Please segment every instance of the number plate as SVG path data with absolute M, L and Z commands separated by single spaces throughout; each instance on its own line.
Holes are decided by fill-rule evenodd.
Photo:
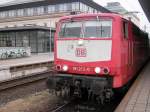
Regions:
M 78 66 L 80 67 L 73 67 L 73 69 L 72 67 L 73 71 L 81 71 L 86 72 L 84 71 L 89 72 L 91 71 L 91 68 L 89 67 L 82 67 Z

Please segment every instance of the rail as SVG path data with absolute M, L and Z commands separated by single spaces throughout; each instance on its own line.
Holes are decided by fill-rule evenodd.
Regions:
M 65 103 L 53 110 L 50 112 L 57 112 L 64 108 L 66 106 L 70 104 L 72 102 L 67 102 Z

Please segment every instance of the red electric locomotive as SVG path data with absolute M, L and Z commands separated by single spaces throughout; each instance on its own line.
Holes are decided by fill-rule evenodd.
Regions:
M 130 21 L 125 19 L 119 15 L 115 14 L 107 13 L 101 13 L 99 14 L 85 14 L 73 15 L 61 18 L 57 25 L 55 37 L 55 44 L 54 61 L 56 73 L 51 76 L 47 82 L 49 88 L 52 89 L 53 86 L 55 90 L 61 93 L 69 94 L 70 96 L 77 95 L 83 97 L 88 97 L 92 95 L 96 95 L 102 100 L 106 98 L 110 98 L 113 94 L 112 89 L 119 88 L 124 86 L 134 77 L 136 73 L 148 59 L 149 55 L 149 46 L 148 35 L 142 31 L 135 25 Z

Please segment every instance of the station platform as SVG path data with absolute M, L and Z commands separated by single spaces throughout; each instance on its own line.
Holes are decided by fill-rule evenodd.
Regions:
M 0 61 L 0 68 L 8 67 L 19 66 L 27 65 L 32 64 L 40 63 L 49 62 L 54 60 L 53 53 L 43 53 L 39 54 L 33 54 L 29 57 L 19 58 L 15 59 L 1 60 Z
M 115 112 L 150 112 L 150 61 L 145 68 L 144 68 L 135 81 L 123 99 L 119 105 L 116 109 Z
M 16 79 L 24 77 L 28 77 L 32 75 L 42 74 L 43 73 L 48 72 L 52 69 L 53 65 L 52 62 L 53 64 L 54 58 L 53 53 L 43 53 L 41 54 L 33 54 L 29 57 L 20 58 L 16 59 L 0 60 L 0 82 L 3 82 Z

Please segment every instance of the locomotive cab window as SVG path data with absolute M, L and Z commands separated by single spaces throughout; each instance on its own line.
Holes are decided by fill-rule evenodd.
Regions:
M 110 38 L 112 35 L 112 21 L 110 20 L 101 20 L 97 21 L 86 21 L 85 24 L 85 29 L 84 27 L 85 31 L 85 37 L 92 37 L 105 38 L 103 37 Z
M 61 38 L 88 38 L 111 38 L 112 36 L 112 20 L 104 19 L 100 19 L 102 20 L 96 20 L 82 21 L 80 22 L 76 21 L 72 21 L 64 23 L 62 23 L 59 34 L 60 39 Z
M 123 34 L 124 38 L 128 38 L 128 23 L 124 21 L 123 24 Z
M 62 37 L 80 37 L 81 36 L 81 32 L 82 24 L 81 22 L 66 22 L 68 23 L 63 23 L 60 30 L 59 36 Z

